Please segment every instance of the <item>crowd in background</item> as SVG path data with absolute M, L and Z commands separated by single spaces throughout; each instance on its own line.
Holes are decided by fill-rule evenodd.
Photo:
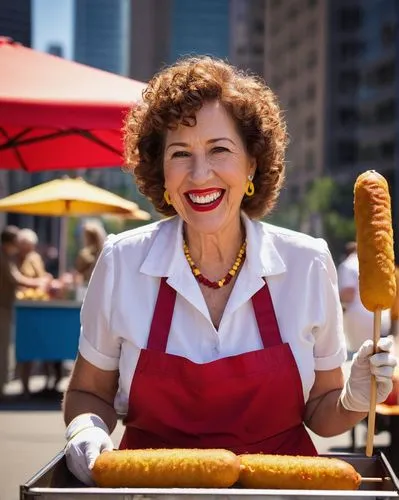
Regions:
M 55 299 L 73 299 L 82 300 L 92 272 L 102 249 L 106 234 L 102 224 L 94 220 L 84 223 L 82 230 L 82 245 L 73 265 L 65 273 L 59 274 L 59 253 L 57 248 L 53 246 L 41 247 L 37 234 L 31 229 L 26 228 L 20 229 L 15 226 L 7 226 L 1 233 L 0 256 L 0 397 L 2 397 L 5 385 L 9 379 L 10 368 L 13 364 L 10 359 L 11 347 L 13 343 L 13 308 L 16 299 L 50 300 Z M 49 360 L 43 363 L 23 362 L 17 363 L 14 376 L 20 378 L 22 387 L 22 398 L 27 399 L 31 398 L 30 377 L 38 370 L 46 375 L 46 385 L 45 390 L 52 391 L 57 390 L 57 386 L 62 376 L 63 368 L 61 360 Z

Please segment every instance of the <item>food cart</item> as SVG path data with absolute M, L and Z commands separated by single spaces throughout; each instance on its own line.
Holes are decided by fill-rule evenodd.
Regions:
M 80 314 L 81 302 L 76 300 L 55 300 L 17 300 L 15 306 L 15 335 L 16 357 L 17 362 L 36 361 L 58 361 L 75 359 L 77 351 L 80 326 Z

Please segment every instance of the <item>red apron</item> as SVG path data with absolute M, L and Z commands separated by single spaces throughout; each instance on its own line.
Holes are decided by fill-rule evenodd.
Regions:
M 128 412 L 125 421 L 126 429 L 120 445 L 120 449 L 155 448 L 225 448 L 237 453 L 259 453 L 301 455 L 317 455 L 316 450 L 303 424 L 304 406 L 302 384 L 295 360 L 288 344 L 282 342 L 267 283 L 251 299 L 264 348 L 199 365 L 179 355 L 165 354 L 176 296 L 176 291 L 167 284 L 166 278 L 162 278 L 150 330 L 147 347 L 141 351 L 130 389 Z

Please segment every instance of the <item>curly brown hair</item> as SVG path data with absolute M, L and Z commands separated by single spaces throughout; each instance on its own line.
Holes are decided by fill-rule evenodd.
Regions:
M 176 215 L 175 208 L 164 201 L 163 150 L 167 129 L 175 129 L 178 125 L 195 126 L 196 122 L 195 115 L 205 102 L 216 100 L 222 103 L 234 120 L 249 155 L 255 159 L 257 167 L 254 177 L 255 194 L 251 197 L 244 196 L 241 207 L 249 217 L 259 218 L 270 212 L 276 201 L 283 183 L 285 167 L 284 160 L 287 141 L 286 126 L 275 95 L 259 78 L 245 73 L 223 61 L 209 56 L 184 58 L 154 76 L 143 93 L 143 102 L 129 112 L 124 125 L 125 163 L 125 170 L 135 175 L 139 190 L 152 201 L 157 211 L 167 216 Z

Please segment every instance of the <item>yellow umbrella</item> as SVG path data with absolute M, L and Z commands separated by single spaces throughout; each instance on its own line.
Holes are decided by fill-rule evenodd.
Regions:
M 74 179 L 66 177 L 61 179 L 56 179 L 27 189 L 4 198 L 0 200 L 0 212 L 11 212 L 42 216 L 58 216 L 63 217 L 61 227 L 60 256 L 60 273 L 66 270 L 66 252 L 67 216 L 98 215 L 106 213 L 123 214 L 133 219 L 140 220 L 149 220 L 151 217 L 149 213 L 141 210 L 137 204 L 106 190 L 93 185 L 80 178 Z
M 66 216 L 93 215 L 107 213 L 114 213 L 125 214 L 141 220 L 150 220 L 150 214 L 139 209 L 138 205 L 115 194 L 91 184 L 82 179 L 63 178 L 50 181 L 11 195 L 0 200 L 0 211 L 12 212 L 43 216 Z

